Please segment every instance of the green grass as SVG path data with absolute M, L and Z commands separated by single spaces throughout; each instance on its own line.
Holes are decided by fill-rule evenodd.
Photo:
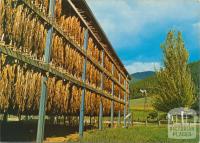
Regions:
M 147 117 L 151 111 L 152 112 L 154 110 L 151 103 L 152 101 L 151 97 L 147 97 L 146 109 L 144 111 L 144 103 L 145 99 L 144 98 L 132 99 L 130 101 L 130 109 L 133 115 L 133 120 L 136 121 L 142 122 L 146 121 Z
M 137 110 L 144 110 L 144 105 L 145 99 L 143 98 L 139 98 L 137 99 L 131 99 L 130 102 L 130 109 Z M 153 110 L 152 104 L 152 100 L 151 97 L 147 97 L 146 109 L 149 110 Z
M 147 117 L 148 116 L 150 112 L 153 112 L 150 110 L 145 110 L 147 111 L 141 110 L 131 110 L 131 111 L 133 115 L 133 121 L 139 122 L 143 122 L 146 121 Z
M 159 127 L 154 125 L 154 126 L 148 125 L 150 126 L 143 126 L 139 125 L 141 126 L 135 126 L 131 128 L 125 129 L 125 128 L 105 129 L 102 131 L 95 130 L 91 131 L 89 131 L 84 134 L 83 143 L 163 143 L 196 143 L 198 142 L 198 138 L 190 140 L 180 140 L 168 139 L 167 131 L 167 127 L 166 125 L 160 126 Z

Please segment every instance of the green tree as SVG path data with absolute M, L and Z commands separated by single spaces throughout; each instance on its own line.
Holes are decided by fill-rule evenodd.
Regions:
M 194 97 L 195 91 L 194 87 L 195 88 L 194 84 L 192 80 L 190 71 L 187 65 L 187 63 L 189 55 L 184 45 L 184 42 L 182 38 L 181 32 L 180 32 L 176 35 L 174 31 L 170 31 L 167 36 L 166 41 L 160 46 L 163 50 L 164 58 L 164 66 L 161 70 L 156 72 L 156 77 L 157 81 L 155 89 L 156 96 L 154 96 L 153 105 L 157 110 L 167 112 L 173 108 L 184 107 L 190 108 L 195 101 L 195 95 Z

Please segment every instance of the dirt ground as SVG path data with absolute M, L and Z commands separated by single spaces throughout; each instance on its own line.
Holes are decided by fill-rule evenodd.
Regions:
M 14 121 L 5 123 L 0 122 L 0 141 L 11 142 L 15 141 L 20 142 L 33 142 L 36 140 L 37 128 L 37 122 L 25 122 Z M 74 142 L 79 140 L 78 129 L 78 125 L 77 127 L 73 127 L 62 125 L 58 125 L 46 124 L 45 127 L 45 142 L 63 142 L 74 141 Z M 92 127 L 88 126 L 85 129 L 89 130 Z
M 76 134 L 71 134 L 64 137 L 52 137 L 46 138 L 45 142 L 67 142 L 65 143 L 70 142 L 78 142 L 79 141 L 79 137 L 78 133 L 74 133 Z

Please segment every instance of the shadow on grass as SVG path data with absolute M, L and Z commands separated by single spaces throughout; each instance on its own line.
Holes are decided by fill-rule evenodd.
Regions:
M 11 141 L 20 142 L 34 141 L 36 140 L 37 130 L 37 121 L 15 121 L 12 122 L 0 122 L 0 141 L 6 141 L 13 142 Z M 70 134 L 77 133 L 78 131 L 78 126 L 74 127 L 73 127 L 62 125 L 45 124 L 45 138 L 50 137 L 62 137 L 66 136 Z M 91 126 L 89 126 L 86 128 L 87 130 L 91 128 Z

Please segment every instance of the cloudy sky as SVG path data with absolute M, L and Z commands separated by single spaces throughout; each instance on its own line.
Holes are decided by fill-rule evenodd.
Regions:
M 200 60 L 200 1 L 196 0 L 86 0 L 100 24 L 104 30 L 112 44 L 118 55 L 127 68 L 130 73 L 139 72 L 149 70 L 153 70 L 162 66 L 162 51 L 159 45 L 164 42 L 166 35 L 169 30 L 174 29 L 178 30 L 182 32 L 186 47 L 190 53 L 190 62 Z

